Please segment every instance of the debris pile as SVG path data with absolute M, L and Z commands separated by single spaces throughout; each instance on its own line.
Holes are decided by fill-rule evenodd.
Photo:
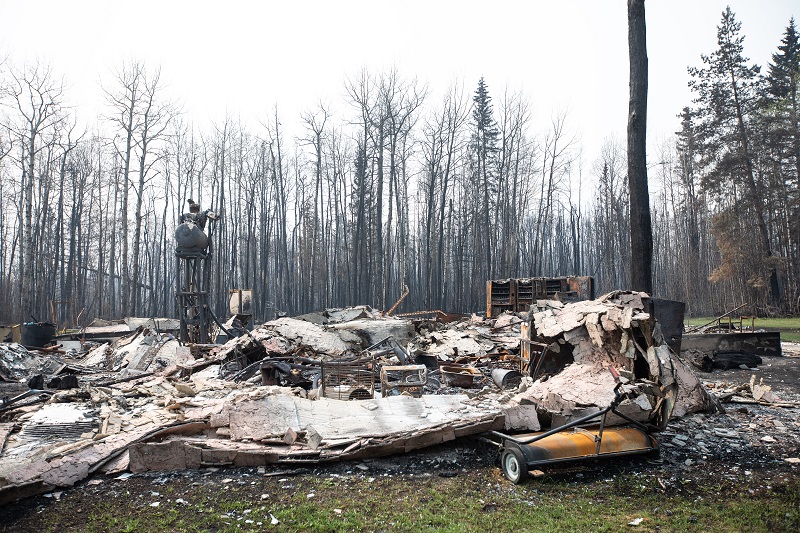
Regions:
M 505 313 L 491 320 L 473 316 L 452 324 L 387 317 L 365 306 L 276 319 L 222 345 L 181 345 L 175 338 L 142 325 L 131 335 L 96 347 L 77 358 L 30 354 L 12 345 L 0 345 L 0 377 L 20 383 L 40 373 L 48 384 L 54 377 L 70 375 L 76 387 L 59 390 L 34 389 L 0 403 L 0 502 L 72 484 L 92 473 L 191 468 L 212 465 L 258 466 L 270 463 L 335 461 L 400 453 L 465 436 L 500 429 L 539 430 L 603 408 L 613 397 L 614 384 L 607 366 L 620 370 L 631 398 L 619 409 L 633 418 L 663 427 L 670 416 L 709 409 L 712 400 L 692 371 L 671 354 L 644 305 L 643 293 L 615 292 L 595 300 L 567 304 L 540 300 L 532 313 Z M 367 375 L 372 388 L 351 386 Z M 328 385 L 337 395 L 323 393 Z
M 706 388 L 714 391 L 719 401 L 726 402 L 744 404 L 756 404 L 774 407 L 800 407 L 800 402 L 786 401 L 773 392 L 771 386 L 764 384 L 763 378 L 758 379 L 756 375 L 752 375 L 748 383 L 736 384 L 730 384 L 726 381 L 718 382 L 709 381 L 705 382 Z
M 703 414 L 688 415 L 674 421 L 667 430 L 659 434 L 661 447 L 666 451 L 664 455 L 687 469 L 695 468 L 707 460 L 720 459 L 744 469 L 751 469 L 777 461 L 795 462 L 798 450 L 797 445 L 800 440 L 800 423 L 792 413 L 787 419 L 775 411 L 790 412 L 785 409 L 759 408 L 759 412 L 743 406 L 727 414 L 716 415 L 713 419 Z
M 0 343 L 0 381 L 13 382 L 25 381 L 38 374 L 47 375 L 56 375 L 65 370 L 67 365 L 59 358 L 46 352 L 30 351 L 20 344 L 14 343 Z
M 536 332 L 546 346 L 533 366 L 549 370 L 553 377 L 538 380 L 514 400 L 536 404 L 553 425 L 559 425 L 600 410 L 613 400 L 614 378 L 605 368 L 613 365 L 627 381 L 626 392 L 636 391 L 635 398 L 621 403 L 619 410 L 636 421 L 656 423 L 663 430 L 670 416 L 681 416 L 687 413 L 712 409 L 715 404 L 692 371 L 675 356 L 664 341 L 659 327 L 645 310 L 646 293 L 616 291 L 595 300 L 566 304 L 556 301 L 540 300 L 532 317 Z

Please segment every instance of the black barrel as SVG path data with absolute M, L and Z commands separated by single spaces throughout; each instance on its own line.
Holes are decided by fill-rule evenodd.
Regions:
M 195 224 L 191 222 L 184 222 L 177 227 L 175 231 L 175 239 L 178 251 L 192 251 L 203 252 L 208 246 L 208 238 L 204 232 Z
M 40 323 L 26 323 L 21 325 L 20 338 L 20 344 L 26 347 L 37 348 L 42 348 L 55 339 L 56 325 L 51 323 L 42 322 Z

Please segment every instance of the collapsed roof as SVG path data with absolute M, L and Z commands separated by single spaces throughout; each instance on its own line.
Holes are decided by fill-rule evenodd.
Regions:
M 594 300 L 567 304 L 540 300 L 530 314 L 504 313 L 494 320 L 473 316 L 451 324 L 386 317 L 364 306 L 274 320 L 223 345 L 182 345 L 172 337 L 142 327 L 129 337 L 98 346 L 77 358 L 32 355 L 17 345 L 0 345 L 0 379 L 19 382 L 41 373 L 53 383 L 53 376 L 76 375 L 79 387 L 62 390 L 31 390 L 0 405 L 0 502 L 72 484 L 93 473 L 194 468 L 207 465 L 249 466 L 283 462 L 322 462 L 395 454 L 490 430 L 534 431 L 601 410 L 613 397 L 614 381 L 607 367 L 618 368 L 633 399 L 621 404 L 620 411 L 636 420 L 663 427 L 670 417 L 714 407 L 711 399 L 694 373 L 670 351 L 652 317 L 646 311 L 644 293 L 614 292 Z M 345 366 L 372 377 L 372 388 L 348 401 L 324 392 L 324 368 L 342 370 Z M 392 386 L 380 369 L 412 368 L 425 379 L 416 386 Z M 521 373 L 516 381 L 495 383 L 489 375 L 497 369 Z M 338 388 L 347 385 L 344 371 Z

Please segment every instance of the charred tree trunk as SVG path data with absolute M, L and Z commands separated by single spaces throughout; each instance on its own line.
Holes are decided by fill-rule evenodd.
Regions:
M 652 293 L 652 257 L 653 249 L 646 158 L 646 124 L 648 81 L 648 63 L 646 45 L 645 4 L 644 0 L 628 0 L 628 30 L 630 73 L 630 95 L 627 133 L 628 141 L 628 178 L 630 194 L 631 281 L 631 289 Z

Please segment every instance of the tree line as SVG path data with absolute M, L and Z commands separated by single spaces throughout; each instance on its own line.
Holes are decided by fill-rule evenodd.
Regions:
M 626 148 L 611 136 L 588 165 L 568 116 L 558 113 L 542 124 L 534 120 L 530 98 L 509 88 L 495 94 L 483 78 L 472 89 L 456 83 L 437 98 L 426 84 L 395 71 L 361 71 L 346 78 L 342 103 L 318 103 L 296 117 L 283 117 L 276 105 L 255 129 L 230 116 L 203 131 L 193 125 L 167 93 L 159 71 L 136 61 L 124 64 L 103 82 L 106 105 L 92 128 L 81 128 L 65 94 L 65 82 L 45 64 L 2 65 L 0 90 L 0 322 L 48 318 L 52 299 L 62 322 L 129 316 L 176 316 L 176 261 L 172 233 L 190 198 L 222 216 L 210 229 L 214 255 L 210 297 L 216 315 L 223 317 L 228 289 L 253 288 L 257 319 L 361 303 L 387 310 L 407 287 L 411 291 L 398 312 L 428 309 L 466 312 L 484 309 L 486 279 L 577 274 L 595 276 L 599 291 L 628 287 L 631 279 Z M 800 80 L 800 49 L 794 19 L 790 20 L 764 73 L 744 56 L 744 37 L 732 11 L 727 8 L 718 27 L 718 47 L 688 71 L 694 98 L 680 113 L 677 135 L 650 153 L 654 295 L 686 301 L 692 314 L 713 313 L 747 301 L 759 314 L 797 313 L 800 294 L 800 138 L 797 91 Z

